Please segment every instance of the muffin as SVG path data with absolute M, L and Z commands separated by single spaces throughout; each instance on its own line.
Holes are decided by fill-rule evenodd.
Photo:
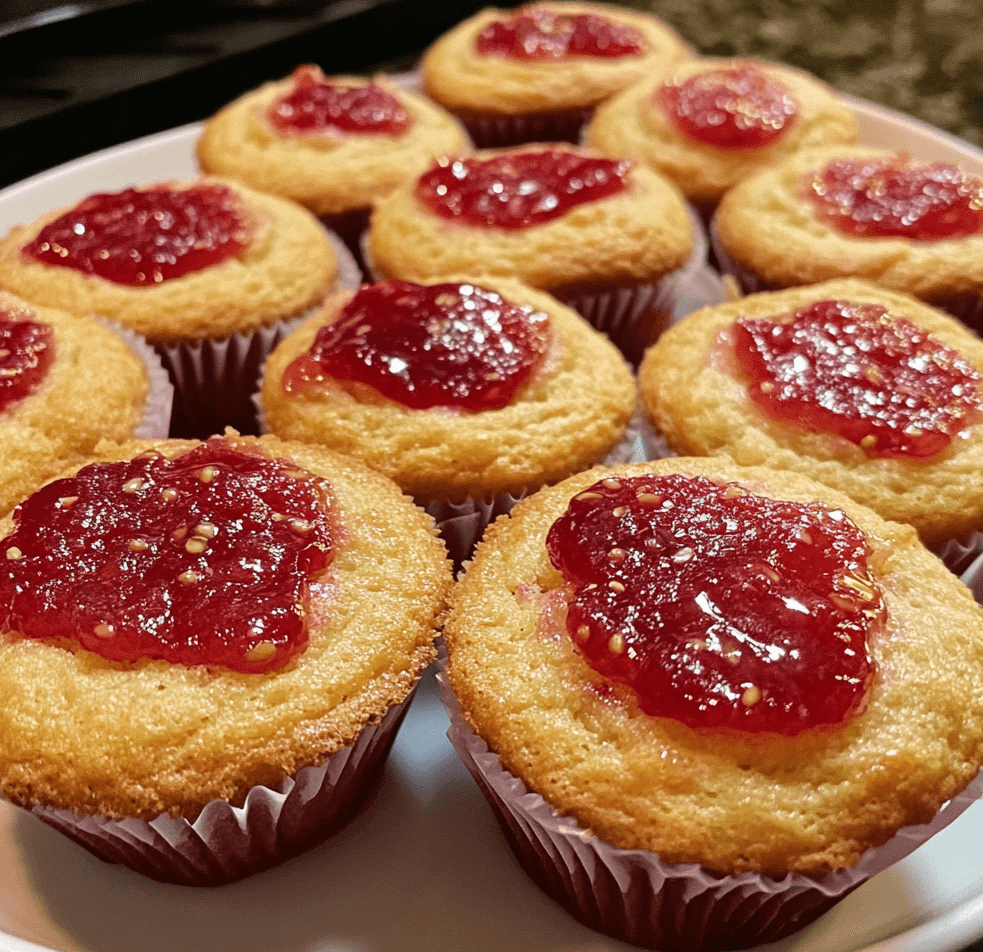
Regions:
M 124 440 L 140 436 L 167 436 L 172 389 L 156 355 L 102 323 L 54 309 L 33 306 L 6 292 L 0 292 L 0 444 L 4 448 L 0 462 L 0 514 L 4 514 L 42 483 L 87 454 L 104 438 Z
M 261 191 L 290 198 L 307 207 L 356 250 L 372 203 L 405 179 L 421 173 L 436 156 L 463 153 L 470 148 L 470 139 L 457 121 L 423 96 L 399 87 L 383 77 L 326 77 L 317 65 L 301 65 L 288 78 L 269 83 L 238 98 L 206 122 L 197 146 L 197 156 L 204 172 L 231 177 Z
M 739 464 L 798 471 L 846 493 L 886 518 L 913 525 L 926 545 L 939 550 L 949 539 L 964 539 L 983 528 L 983 491 L 977 478 L 983 459 L 983 342 L 957 320 L 908 296 L 897 294 L 856 279 L 842 279 L 801 288 L 761 293 L 693 313 L 674 325 L 648 352 L 639 369 L 639 387 L 646 415 L 674 452 L 691 456 L 726 455 Z
M 649 949 L 707 952 L 775 941 L 807 924 L 872 875 L 907 854 L 979 796 L 983 614 L 967 589 L 904 527 L 799 474 L 737 466 L 726 459 L 671 459 L 584 472 L 528 498 L 490 528 L 453 595 L 444 630 L 453 740 L 488 797 L 522 863 L 540 886 L 590 926 Z
M 702 251 L 685 201 L 673 183 L 643 166 L 624 160 L 606 159 L 586 150 L 562 145 L 537 145 L 508 150 L 480 151 L 469 157 L 440 161 L 416 179 L 397 188 L 374 208 L 367 237 L 369 263 L 378 277 L 399 277 L 417 281 L 452 274 L 513 276 L 556 297 L 573 307 L 632 356 L 650 342 L 669 318 L 680 289 L 693 269 L 701 265 Z
M 892 290 L 906 293 L 953 313 L 972 326 L 980 326 L 980 298 L 983 285 L 983 179 L 947 163 L 927 163 L 885 150 L 843 146 L 806 151 L 741 181 L 723 197 L 711 227 L 718 258 L 746 291 L 772 290 L 850 276 L 867 279 Z
M 205 886 L 237 879 L 315 845 L 353 815 L 373 785 L 418 678 L 434 654 L 435 622 L 451 580 L 445 554 L 429 519 L 388 480 L 355 462 L 317 448 L 229 434 L 208 440 L 103 444 L 91 464 L 36 491 L 5 520 L 0 588 L 0 683 L 3 687 L 0 791 L 97 854 L 162 880 Z M 92 546 L 91 519 L 98 519 L 101 547 Z
M 803 149 L 857 141 L 857 116 L 829 87 L 803 71 L 777 63 L 756 60 L 706 58 L 678 63 L 668 76 L 648 77 L 599 106 L 584 133 L 584 142 L 604 155 L 630 158 L 643 162 L 675 181 L 686 197 L 708 217 L 724 193 L 743 177 Z
M 599 102 L 645 77 L 661 75 L 678 62 L 692 55 L 680 37 L 662 22 L 645 13 L 597 3 L 538 2 L 507 11 L 490 8 L 481 11 L 439 38 L 425 53 L 420 68 L 426 94 L 462 120 L 479 147 L 507 146 L 536 141 L 578 141 L 580 129 Z
M 206 177 L 188 182 L 163 182 L 110 194 L 93 194 L 72 208 L 50 212 L 30 224 L 13 228 L 0 242 L 0 286 L 38 305 L 62 308 L 73 313 L 102 315 L 141 335 L 157 348 L 176 385 L 174 432 L 207 435 L 233 423 L 255 428 L 250 401 L 261 360 L 284 331 L 284 323 L 318 304 L 339 277 L 339 252 L 315 217 L 292 201 L 264 194 L 234 182 Z M 358 281 L 349 269 L 345 279 Z
M 331 296 L 323 309 L 279 345 L 267 363 L 258 399 L 264 424 L 282 438 L 321 445 L 357 457 L 388 476 L 439 520 L 482 513 L 469 519 L 467 537 L 448 544 L 460 558 L 488 518 L 506 509 L 520 496 L 603 460 L 613 451 L 628 448 L 624 437 L 638 397 L 632 372 L 617 350 L 574 312 L 547 295 L 510 278 L 457 278 L 418 283 L 394 279 Z

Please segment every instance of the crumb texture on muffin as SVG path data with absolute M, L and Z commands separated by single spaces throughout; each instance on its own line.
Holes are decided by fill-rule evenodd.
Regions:
M 502 408 L 471 413 L 438 408 L 424 410 L 412 409 L 382 397 L 358 397 L 336 386 L 319 393 L 284 394 L 282 376 L 291 362 L 308 350 L 321 326 L 335 319 L 352 295 L 346 291 L 331 297 L 323 310 L 282 343 L 268 360 L 259 399 L 266 426 L 283 438 L 324 445 L 355 456 L 389 476 L 408 493 L 422 499 L 477 497 L 505 492 L 515 494 L 553 482 L 603 459 L 622 437 L 635 408 L 636 390 L 633 375 L 618 350 L 577 315 L 548 295 L 509 278 L 465 278 L 453 276 L 423 283 L 471 283 L 496 291 L 511 303 L 530 306 L 549 315 L 552 343 L 542 366 L 525 385 L 515 401 Z
M 983 234 L 951 239 L 926 241 L 900 237 L 862 237 L 845 234 L 822 220 L 814 210 L 807 194 L 812 175 L 834 159 L 889 159 L 897 153 L 861 146 L 832 146 L 804 151 L 742 180 L 725 194 L 712 221 L 714 236 L 726 258 L 764 284 L 762 289 L 775 289 L 810 284 L 838 277 L 858 277 L 939 305 L 964 295 L 979 295 L 983 289 Z
M 474 112 L 511 115 L 590 107 L 621 89 L 654 74 L 662 74 L 675 63 L 693 56 L 681 38 L 666 24 L 646 13 L 601 4 L 564 2 L 536 4 L 538 8 L 554 9 L 563 14 L 597 14 L 640 33 L 645 49 L 641 55 L 608 58 L 602 57 L 568 56 L 556 61 L 539 62 L 476 54 L 474 47 L 477 37 L 489 24 L 509 15 L 509 11 L 488 8 L 466 20 L 439 38 L 426 52 L 420 66 L 427 95 L 453 112 Z
M 841 437 L 777 421 L 752 402 L 726 357 L 733 349 L 720 340 L 738 317 L 780 317 L 813 302 L 832 299 L 879 304 L 892 316 L 907 319 L 957 351 L 983 375 L 983 343 L 957 320 L 906 295 L 897 294 L 856 279 L 841 279 L 801 288 L 761 293 L 693 313 L 665 333 L 647 353 L 639 369 L 639 389 L 646 414 L 678 455 L 728 456 L 741 465 L 762 465 L 800 472 L 848 494 L 888 519 L 915 525 L 926 545 L 935 546 L 951 538 L 963 538 L 983 526 L 983 493 L 978 476 L 983 463 L 983 427 L 976 423 L 938 455 L 921 460 L 869 456 L 861 447 Z
M 0 315 L 41 322 L 53 328 L 54 359 L 39 388 L 0 413 L 0 515 L 4 515 L 39 485 L 91 452 L 102 439 L 126 440 L 132 437 L 140 424 L 148 391 L 147 373 L 142 361 L 119 336 L 104 324 L 52 308 L 36 307 L 0 290 Z
M 693 227 L 685 201 L 676 186 L 664 177 L 640 165 L 633 165 L 626 175 L 626 189 L 618 194 L 579 205 L 552 221 L 516 229 L 475 226 L 443 219 L 426 208 L 415 195 L 416 179 L 398 187 L 375 207 L 370 220 L 368 246 L 372 267 L 380 277 L 401 277 L 420 280 L 458 273 L 513 276 L 537 288 L 555 292 L 579 286 L 626 284 L 655 281 L 685 264 L 693 245 Z M 571 149 L 559 144 L 547 147 L 551 150 Z M 488 156 L 502 153 L 490 150 L 478 154 Z M 521 151 L 545 148 L 541 144 Z
M 6 797 L 23 806 L 37 805 L 111 817 L 151 819 L 165 811 L 193 821 L 207 802 L 218 798 L 240 805 L 251 786 L 272 785 L 350 744 L 365 725 L 377 723 L 392 705 L 403 701 L 434 654 L 435 625 L 452 578 L 443 545 L 435 536 L 431 519 L 405 499 L 391 482 L 356 462 L 316 447 L 231 435 L 236 446 L 292 461 L 329 482 L 341 528 L 329 569 L 312 583 L 307 608 L 310 644 L 287 668 L 262 675 L 147 660 L 126 665 L 5 631 L 0 638 L 0 785 Z M 173 457 L 197 444 L 188 441 L 101 445 L 98 460 L 128 459 L 151 447 Z M 0 526 L 5 535 L 13 527 L 9 517 Z
M 236 333 L 253 331 L 299 314 L 318 303 L 331 286 L 338 272 L 338 261 L 325 230 L 311 213 L 292 201 L 263 193 L 227 179 L 206 177 L 197 181 L 222 183 L 240 197 L 247 212 L 253 216 L 257 224 L 252 242 L 243 253 L 219 263 L 151 286 L 131 287 L 71 269 L 29 259 L 21 251 L 47 225 L 69 209 L 53 210 L 28 225 L 14 227 L 0 242 L 0 286 L 40 305 L 56 307 L 75 313 L 104 315 L 159 345 L 206 339 L 217 340 Z
M 207 121 L 196 149 L 202 168 L 211 174 L 227 176 L 262 191 L 291 198 L 321 216 L 369 207 L 402 181 L 422 172 L 437 156 L 462 154 L 470 150 L 470 142 L 459 122 L 419 94 L 399 88 L 382 78 L 371 79 L 399 101 L 412 120 L 406 130 L 398 136 L 345 134 L 279 136 L 264 117 L 267 110 L 291 88 L 291 78 L 271 82 L 239 98 Z M 333 82 L 367 84 L 369 79 L 345 76 L 328 78 Z
M 583 472 L 520 503 L 508 518 L 495 522 L 455 591 L 444 629 L 449 653 L 448 676 L 468 721 L 513 774 L 556 809 L 619 848 L 652 850 L 666 863 L 695 863 L 724 874 L 754 871 L 776 876 L 790 871 L 817 874 L 855 864 L 866 849 L 884 843 L 902 826 L 925 822 L 976 775 L 981 758 L 979 717 L 983 714 L 983 614 L 967 589 L 920 544 L 912 528 L 885 521 L 852 500 L 796 474 L 740 467 L 724 459 L 672 459 Z M 564 580 L 551 565 L 545 547 L 546 534 L 572 497 L 604 475 L 651 473 L 698 474 L 774 498 L 823 503 L 844 510 L 887 558 L 876 570 L 887 606 L 887 626 L 869 644 L 877 669 L 864 712 L 844 724 L 787 737 L 692 729 L 672 719 L 645 715 L 631 692 L 603 679 L 582 659 L 564 630 Z
M 749 174 L 799 151 L 838 143 L 851 144 L 857 139 L 858 123 L 854 113 L 833 90 L 805 72 L 779 63 L 753 61 L 767 77 L 775 79 L 788 89 L 796 104 L 797 112 L 781 136 L 765 146 L 744 149 L 714 146 L 683 135 L 669 116 L 654 100 L 665 79 L 681 83 L 708 71 L 742 65 L 747 60 L 703 58 L 677 64 L 668 77 L 654 77 L 633 86 L 599 106 L 584 134 L 584 143 L 606 155 L 639 159 L 676 182 L 691 201 L 715 203 L 727 189 Z

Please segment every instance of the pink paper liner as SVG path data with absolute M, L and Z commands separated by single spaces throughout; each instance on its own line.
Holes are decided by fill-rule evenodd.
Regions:
M 273 349 L 311 313 L 306 313 L 248 333 L 235 334 L 216 340 L 209 339 L 157 345 L 156 349 L 174 384 L 174 406 L 169 434 L 173 437 L 202 439 L 225 430 L 228 425 L 245 434 L 257 434 L 259 429 L 252 397 L 257 387 L 262 366 Z M 361 270 L 342 240 L 328 231 L 338 262 L 338 272 L 332 290 L 357 288 L 363 279 Z
M 679 314 L 678 304 L 687 294 L 687 289 L 706 269 L 709 244 L 706 232 L 696 213 L 690 209 L 693 237 L 693 244 L 690 255 L 682 267 L 654 282 L 620 286 L 603 285 L 585 286 L 567 290 L 557 289 L 552 292 L 558 300 L 575 310 L 596 329 L 608 336 L 629 362 L 637 366 L 646 350 Z
M 578 145 L 584 127 L 593 115 L 593 107 L 588 107 L 554 112 L 513 115 L 487 114 L 462 111 L 455 114 L 465 127 L 475 146 L 479 148 L 499 148 L 538 142 L 564 142 Z
M 174 396 L 174 388 L 157 352 L 143 337 L 115 322 L 99 317 L 98 320 L 122 339 L 143 364 L 148 377 L 148 391 L 141 420 L 133 435 L 139 438 L 146 439 L 166 438 L 168 436 Z
M 251 788 L 241 808 L 220 799 L 210 802 L 194 822 L 164 813 L 151 821 L 78 815 L 70 811 L 35 807 L 32 813 L 106 862 L 123 864 L 140 873 L 159 881 L 192 886 L 214 886 L 229 883 L 280 863 L 315 846 L 340 829 L 364 806 L 375 786 L 413 695 L 413 690 L 404 701 L 391 707 L 378 724 L 366 726 L 350 746 L 331 755 L 321 767 L 305 767 L 273 787 L 259 786 Z
M 947 802 L 929 823 L 904 828 L 882 846 L 868 850 L 856 866 L 815 877 L 789 873 L 779 879 L 752 873 L 731 876 L 714 873 L 694 864 L 667 864 L 650 851 L 618 849 L 557 812 L 503 767 L 499 759 L 467 723 L 446 678 L 446 647 L 439 645 L 437 681 L 451 720 L 447 736 L 486 797 L 517 859 L 534 882 L 578 920 L 604 934 L 658 952 L 708 952 L 749 947 L 783 939 L 818 918 L 865 881 L 899 861 L 956 818 L 979 797 L 983 788 L 983 772 L 961 793 Z

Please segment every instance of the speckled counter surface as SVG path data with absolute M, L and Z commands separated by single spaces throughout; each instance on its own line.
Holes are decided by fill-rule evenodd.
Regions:
M 701 54 L 721 56 L 748 55 L 778 60 L 806 69 L 843 92 L 910 114 L 983 147 L 983 2 L 979 0 L 698 0 L 621 0 L 623 5 L 649 11 L 669 23 Z

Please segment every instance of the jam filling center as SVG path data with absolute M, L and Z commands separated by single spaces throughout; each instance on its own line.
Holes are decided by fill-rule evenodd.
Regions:
M 0 630 L 84 648 L 117 663 L 157 659 L 179 664 L 218 666 L 241 672 L 261 672 L 282 668 L 306 648 L 305 602 L 309 581 L 329 564 L 332 556 L 328 483 L 288 462 L 238 450 L 217 438 L 171 460 L 153 451 L 131 461 L 90 464 L 73 476 L 46 485 L 14 510 L 15 530 L 0 543 Z
M 625 190 L 629 162 L 588 156 L 565 150 L 509 152 L 487 158 L 474 157 L 440 160 L 417 181 L 416 196 L 424 205 L 440 217 L 470 225 L 517 229 L 551 221 L 562 216 L 579 205 L 616 195 Z
M 882 624 L 887 610 L 868 563 L 871 551 L 864 535 L 841 510 L 762 497 L 733 484 L 719 485 L 703 477 L 643 475 L 603 479 L 574 497 L 547 535 L 550 561 L 575 588 L 565 621 L 568 633 L 588 664 L 603 676 L 631 687 L 646 714 L 676 719 L 694 728 L 723 728 L 794 735 L 814 727 L 841 724 L 862 711 L 875 668 L 868 652 L 868 637 Z
M 881 305 L 821 300 L 776 320 L 739 318 L 733 327 L 737 362 L 747 376 L 747 391 L 752 400 L 776 420 L 837 434 L 862 447 L 871 456 L 921 459 L 943 452 L 963 429 L 983 419 L 979 370 L 960 354 L 904 318 L 891 316 Z
M 0 413 L 32 393 L 43 383 L 54 357 L 54 343 L 52 330 L 49 325 L 28 319 L 23 319 L 0 311 Z
M 288 366 L 281 383 L 285 393 L 317 391 L 327 381 L 349 381 L 369 385 L 384 397 L 415 409 L 446 407 L 474 412 L 501 408 L 511 403 L 542 361 L 549 346 L 549 323 L 546 314 L 509 302 L 493 291 L 468 284 L 446 283 L 426 285 L 395 279 L 361 287 L 334 322 L 321 328 L 311 348 Z
M 983 229 L 983 180 L 966 174 L 950 163 L 917 164 L 905 161 L 904 155 L 891 158 L 845 158 L 833 160 L 806 178 L 806 191 L 821 218 L 846 235 L 862 237 L 902 237 L 923 241 L 954 239 L 977 234 Z
M 683 81 L 667 81 L 656 91 L 655 98 L 680 132 L 694 140 L 725 149 L 758 148 L 770 145 L 786 132 L 797 115 L 798 105 L 788 88 L 752 63 L 704 71 Z
M 301 65 L 293 72 L 293 88 L 273 103 L 267 113 L 268 120 L 279 133 L 285 135 L 313 135 L 334 131 L 349 133 L 382 135 L 394 137 L 402 134 L 410 125 L 410 116 L 400 101 L 376 83 L 350 84 L 329 81 L 317 65 Z
M 594 14 L 567 14 L 543 8 L 520 8 L 509 17 L 493 21 L 480 32 L 474 44 L 477 53 L 524 61 L 548 61 L 561 59 L 568 56 L 580 56 L 596 58 L 615 58 L 641 55 L 645 50 L 645 43 L 641 34 L 633 28 L 615 23 L 605 17 Z
M 144 189 L 90 195 L 71 210 L 45 226 L 23 252 L 39 262 L 69 268 L 127 286 L 153 285 L 216 265 L 243 252 L 252 240 L 254 228 L 239 198 L 229 189 L 218 183 L 200 183 L 184 188 L 159 185 Z

